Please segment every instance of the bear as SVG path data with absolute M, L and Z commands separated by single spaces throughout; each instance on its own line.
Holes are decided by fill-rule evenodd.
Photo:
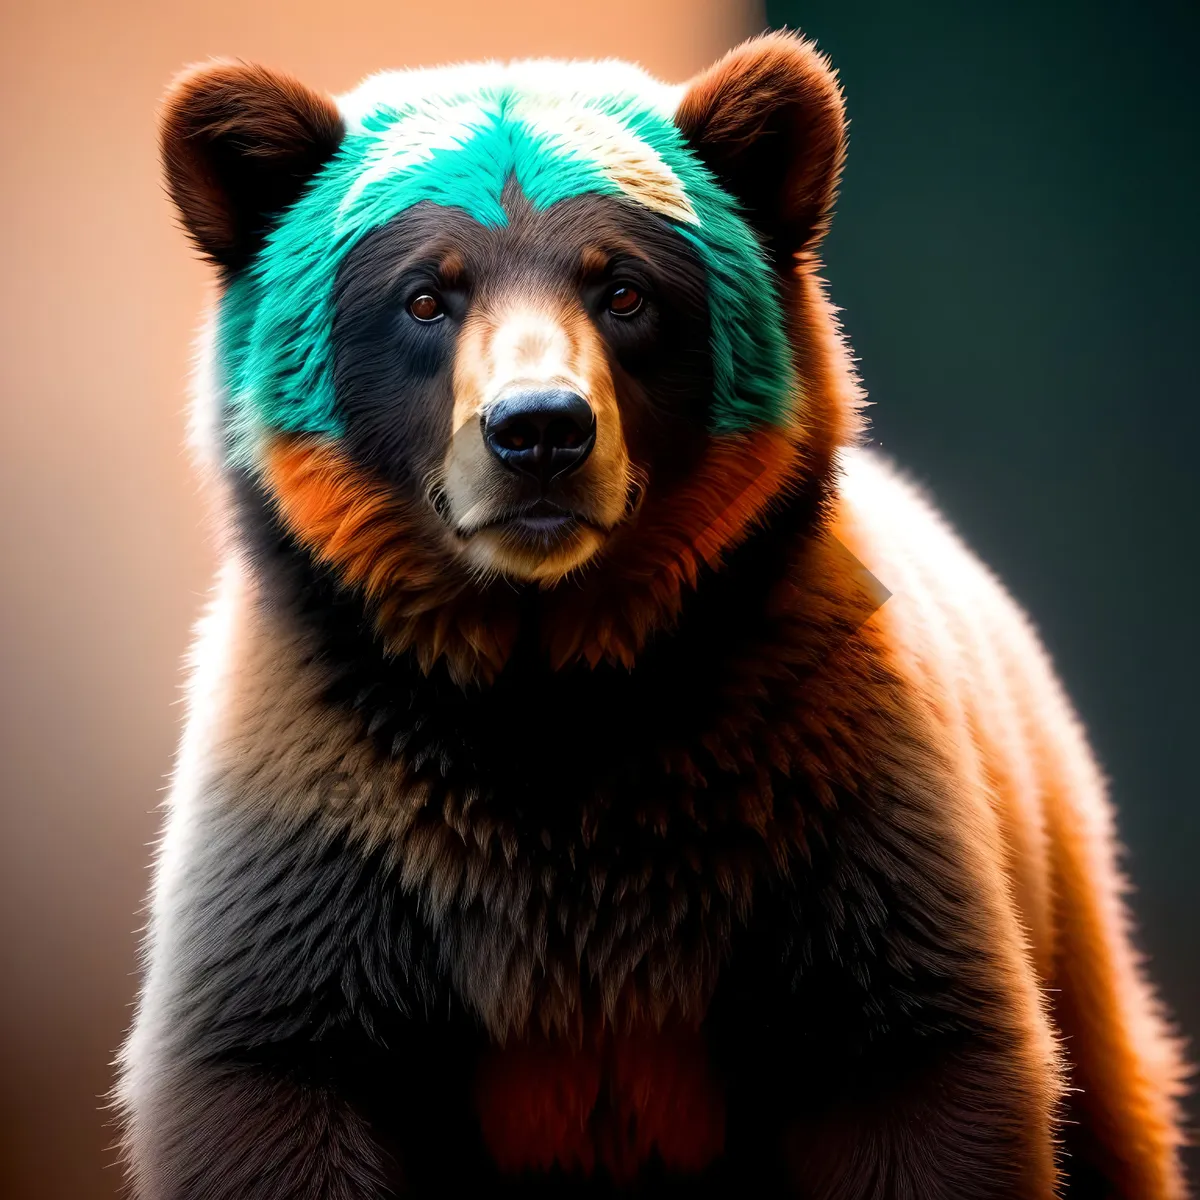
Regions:
M 220 550 L 219 580 L 194 645 L 187 714 L 155 866 L 140 997 L 116 1092 L 132 1192 L 141 1200 L 365 1200 L 486 1190 L 507 1196 L 785 1196 L 837 1200 L 1186 1196 L 1180 1157 L 1184 1057 L 1131 943 L 1109 798 L 1084 734 L 1029 620 L 918 491 L 864 444 L 863 393 L 819 271 L 847 142 L 842 92 L 827 58 L 797 34 L 772 33 L 746 43 L 681 87 L 619 62 L 526 61 L 380 73 L 337 101 L 278 71 L 216 60 L 182 74 L 165 98 L 160 152 L 180 223 L 217 274 L 218 294 L 202 335 L 193 434 Z

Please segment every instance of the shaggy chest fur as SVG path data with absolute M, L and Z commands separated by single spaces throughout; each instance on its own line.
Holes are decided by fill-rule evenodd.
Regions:
M 839 639 L 816 642 L 791 581 L 815 542 L 802 536 L 820 505 L 801 494 L 731 557 L 735 571 L 706 574 L 688 597 L 674 628 L 648 645 L 633 671 L 604 664 L 551 670 L 539 645 L 539 594 L 525 596 L 521 637 L 505 669 L 486 686 L 467 687 L 383 648 L 358 599 L 306 556 L 249 495 L 242 497 L 261 589 L 252 607 L 276 634 L 259 647 L 264 673 L 243 654 L 237 680 L 256 697 L 236 704 L 220 792 L 232 798 L 207 846 L 204 894 L 239 894 L 233 927 L 208 926 L 209 937 L 246 948 L 221 990 L 245 1008 L 231 1024 L 247 1042 L 261 1037 L 262 1013 L 296 1036 L 371 1044 L 369 1076 L 384 1108 L 395 1104 L 386 1054 L 443 1082 L 414 1120 L 440 1145 L 436 1125 L 477 1130 L 479 1152 L 506 1174 L 555 1169 L 629 1181 L 649 1170 L 693 1176 L 722 1160 L 729 1137 L 743 1147 L 775 1119 L 762 1108 L 798 1061 L 819 1074 L 832 1053 L 867 1045 L 902 1006 L 930 948 L 923 939 L 887 962 L 883 932 L 895 886 L 885 861 L 867 860 L 873 817 L 860 806 L 837 807 L 849 784 L 828 722 L 851 737 L 852 717 L 819 707 L 840 655 L 862 653 L 853 622 L 866 617 L 871 599 L 843 612 Z M 747 1070 L 747 1046 L 787 1045 L 788 1053 Z M 847 565 L 836 541 L 819 537 L 825 576 Z
M 410 656 L 385 654 L 358 600 L 307 558 L 260 508 L 257 558 L 274 581 L 267 606 L 304 641 L 309 681 L 303 722 L 286 733 L 304 764 L 289 759 L 280 785 L 293 789 L 296 776 L 319 780 L 300 810 L 332 839 L 361 839 L 414 899 L 438 944 L 438 961 L 452 988 L 497 1040 L 534 1033 L 562 1037 L 579 1047 L 592 1029 L 656 1029 L 673 1021 L 696 1029 L 707 1011 L 735 929 L 750 913 L 755 889 L 785 870 L 804 840 L 802 811 L 811 798 L 811 784 L 791 771 L 799 731 L 791 707 L 809 653 L 796 639 L 788 655 L 788 619 L 771 616 L 770 602 L 795 554 L 795 524 L 811 519 L 812 497 L 798 497 L 773 529 L 754 539 L 738 556 L 739 575 L 714 575 L 691 595 L 672 634 L 652 643 L 634 671 L 606 665 L 551 670 L 538 644 L 539 595 L 532 590 L 524 600 L 521 637 L 505 669 L 485 687 L 462 687 L 441 668 L 426 674 Z M 280 729 L 268 719 L 270 698 L 245 706 L 231 787 L 243 790 L 244 763 L 255 762 L 256 785 L 274 789 L 262 764 L 279 754 Z

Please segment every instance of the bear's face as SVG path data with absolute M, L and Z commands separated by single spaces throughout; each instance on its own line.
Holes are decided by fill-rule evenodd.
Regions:
M 296 540 L 403 624 L 497 578 L 549 588 L 584 566 L 647 581 L 654 571 L 634 560 L 666 553 L 666 569 L 684 580 L 745 533 L 803 454 L 805 377 L 794 342 L 797 270 L 825 228 L 844 141 L 840 94 L 826 64 L 807 43 L 780 35 L 748 43 L 684 89 L 668 88 L 622 63 L 519 63 L 376 75 L 338 103 L 261 67 L 217 63 L 186 74 L 169 97 L 161 134 L 169 187 L 193 239 L 222 272 L 214 364 L 225 464 L 253 479 Z
M 348 254 L 338 272 L 332 329 L 334 391 L 348 455 L 405 495 L 444 531 L 445 547 L 481 573 L 552 582 L 598 553 L 615 530 L 634 516 L 651 481 L 663 488 L 686 471 L 702 449 L 712 391 L 708 306 L 703 265 L 684 239 L 661 217 L 628 198 L 583 193 L 538 210 L 513 181 L 503 192 L 504 224 L 484 224 L 462 210 L 422 201 L 369 234 Z

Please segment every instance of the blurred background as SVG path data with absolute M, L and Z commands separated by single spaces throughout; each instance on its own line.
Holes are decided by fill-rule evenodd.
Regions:
M 1193 61 L 1200 21 L 1194 1 L 1008 0 L 1004 5 L 803 0 L 761 6 L 729 0 L 609 0 L 593 7 L 549 0 L 346 0 L 334 9 L 306 0 L 221 0 L 186 6 L 147 0 L 50 0 L 0 11 L 3 177 L 0 193 L 0 682 L 0 1196 L 36 1199 L 115 1197 L 120 1181 L 101 1105 L 135 990 L 135 940 L 158 804 L 179 726 L 180 661 L 213 569 L 198 497 L 182 448 L 190 339 L 208 280 L 171 221 L 155 163 L 154 111 L 165 84 L 181 65 L 216 54 L 263 60 L 334 92 L 376 69 L 478 57 L 540 54 L 631 57 L 666 78 L 682 79 L 766 23 L 802 28 L 828 51 L 843 74 L 853 125 L 843 197 L 828 248 L 829 274 L 874 403 L 875 439 L 920 479 L 1036 618 L 1091 732 L 1119 802 L 1143 946 L 1184 1029 L 1200 1031 L 1200 827 L 1195 749 L 1200 736 L 1200 567 L 1200 398 L 1196 384 L 1200 90 Z

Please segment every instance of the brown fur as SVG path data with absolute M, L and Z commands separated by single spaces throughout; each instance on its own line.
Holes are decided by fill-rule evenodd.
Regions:
M 469 572 L 449 565 L 439 535 L 381 484 L 367 478 L 328 441 L 280 438 L 267 451 L 267 475 L 285 524 L 322 560 L 337 567 L 346 581 L 362 587 L 376 605 L 378 623 L 395 652 L 414 648 L 427 670 L 443 657 L 457 679 L 490 678 L 506 661 L 516 633 L 515 603 L 502 587 L 480 597 Z M 787 482 L 800 456 L 792 434 L 766 430 L 752 436 L 716 439 L 692 478 L 675 491 L 647 503 L 636 525 L 622 532 L 617 546 L 584 588 L 564 587 L 551 595 L 544 636 L 548 651 L 558 667 L 580 659 L 594 664 L 605 660 L 630 665 L 649 636 L 677 616 L 685 587 L 696 583 L 701 565 L 717 566 L 724 551 L 739 543 Z
M 711 168 L 740 195 L 757 227 L 766 234 L 769 246 L 784 259 L 817 245 L 827 230 L 845 156 L 844 101 L 829 62 L 812 44 L 784 34 L 761 37 L 730 52 L 691 83 L 677 111 L 677 123 Z
M 844 499 L 839 535 L 895 595 L 871 625 L 879 628 L 913 691 L 924 697 L 948 741 L 960 788 L 975 794 L 996 825 L 987 849 L 986 869 L 1006 879 L 1023 930 L 1012 930 L 1047 996 L 1074 1092 L 1071 1109 L 1088 1131 L 1086 1151 L 1126 1197 L 1180 1197 L 1186 1194 L 1177 1154 L 1183 1140 L 1178 1103 L 1186 1073 L 1178 1044 L 1171 1035 L 1131 949 L 1110 811 L 1102 779 L 1071 709 L 1031 628 L 992 577 L 968 555 L 917 496 L 870 485 Z
M 412 512 L 379 482 L 367 478 L 330 443 L 309 439 L 279 439 L 268 449 L 266 470 L 272 493 L 288 527 L 322 560 L 337 567 L 347 582 L 361 587 L 376 608 L 379 626 L 396 652 L 414 648 L 427 670 L 443 657 L 458 679 L 490 678 L 506 661 L 516 630 L 515 620 L 498 611 L 489 612 L 470 588 L 470 572 L 449 567 L 438 535 L 420 515 Z
M 331 837 L 344 832 L 367 851 L 386 846 L 433 920 L 461 924 L 473 951 L 454 964 L 454 981 L 498 1045 L 533 1032 L 581 1046 L 589 1018 L 620 1032 L 677 1024 L 695 1030 L 711 995 L 734 920 L 749 911 L 754 865 L 742 851 L 683 846 L 671 871 L 679 919 L 695 904 L 707 914 L 701 937 L 681 946 L 646 907 L 645 898 L 661 881 L 661 867 L 648 859 L 587 866 L 589 848 L 607 819 L 600 806 L 583 814 L 571 856 L 582 872 L 533 874 L 515 820 L 457 794 L 433 804 L 428 786 L 413 781 L 403 761 L 379 757 L 352 715 L 332 712 L 323 700 L 328 677 L 310 639 L 298 635 L 263 602 L 253 578 L 241 569 L 230 569 L 222 582 L 221 609 L 238 614 L 225 636 L 224 670 L 216 683 L 221 705 L 209 735 L 214 751 L 209 767 L 215 794 L 232 797 L 233 811 L 268 813 L 296 828 L 317 815 Z M 565 941 L 553 936 L 559 910 L 569 894 L 576 913 L 574 937 Z M 581 977 L 578 958 L 589 947 L 598 980 L 599 1010 L 591 1014 L 593 990 Z M 749 804 L 741 812 L 712 814 L 712 820 L 764 827 L 761 811 Z M 770 854 L 786 853 L 782 842 Z
M 811 498 L 811 512 L 788 531 L 752 628 L 710 649 L 719 695 L 694 726 L 653 744 L 659 773 L 633 798 L 562 782 L 563 809 L 549 816 L 434 783 L 393 744 L 381 749 L 357 710 L 329 703 L 332 667 L 316 633 L 266 596 L 252 566 L 227 566 L 216 714 L 203 729 L 206 778 L 197 805 L 277 822 L 382 854 L 438 940 L 454 992 L 491 1040 L 476 1081 L 484 1138 L 500 1166 L 604 1163 L 616 1178 L 632 1177 L 650 1150 L 611 1143 L 616 1117 L 631 1111 L 684 1171 L 708 1166 L 722 1146 L 723 1103 L 693 1045 L 740 965 L 731 947 L 758 919 L 771 880 L 802 886 L 815 861 L 846 872 L 811 908 L 839 934 L 857 922 L 883 946 L 857 963 L 833 948 L 836 969 L 925 970 L 934 981 L 887 1013 L 899 1057 L 839 1063 L 836 1081 L 800 1079 L 789 1101 L 812 1107 L 787 1130 L 787 1159 L 796 1193 L 812 1200 L 955 1200 L 964 1195 L 1050 1200 L 1060 1193 L 1063 1140 L 1125 1200 L 1181 1200 L 1187 1194 L 1179 1163 L 1182 1056 L 1130 946 L 1109 803 L 1083 734 L 1036 638 L 1019 610 L 910 486 L 858 449 L 860 392 L 817 271 L 816 249 L 829 219 L 845 145 L 842 96 L 827 63 L 809 44 L 779 34 L 738 49 L 691 85 L 677 120 L 706 162 L 738 193 L 772 253 L 784 291 L 799 387 L 787 426 L 711 440 L 686 480 L 642 496 L 585 570 L 537 594 L 541 656 L 528 700 L 556 669 L 638 669 L 684 619 L 686 602 L 796 497 Z M 515 657 L 520 613 L 512 591 L 479 580 L 430 512 L 398 497 L 330 441 L 279 437 L 267 449 L 262 474 L 283 526 L 315 561 L 361 592 L 388 650 L 435 676 L 444 661 L 454 684 L 477 698 Z M 234 68 L 209 95 L 209 75 L 184 84 L 168 114 L 163 142 L 173 189 L 198 242 L 227 267 L 255 235 L 225 210 L 217 159 L 180 153 L 181 140 L 272 137 L 284 154 L 335 132 L 324 104 L 288 90 L 287 116 L 260 97 L 294 85 L 261 79 L 231 125 L 219 100 L 247 78 Z M 579 1127 L 594 1112 L 606 1076 L 613 1107 L 585 1138 Z M 868 893 L 874 878 L 890 887 L 889 904 Z M 689 1098 L 699 1113 L 690 1126 L 677 1117 Z M 463 394 L 467 426 L 481 399 Z M 917 1029 L 921 1009 L 946 1023 Z M 345 796 L 328 791 L 333 777 L 353 785 Z M 892 593 L 882 610 L 872 576 Z
M 160 123 L 160 148 L 168 190 L 197 249 L 216 265 L 226 269 L 240 267 L 259 246 L 268 219 L 296 199 L 311 173 L 338 147 L 343 129 L 341 114 L 332 99 L 309 88 L 291 76 L 253 64 L 230 61 L 203 64 L 181 74 L 167 95 Z
M 786 646 L 764 647 L 765 661 L 745 664 L 746 678 L 779 677 L 787 665 L 806 668 L 804 693 L 794 698 L 794 719 L 762 727 L 747 708 L 702 736 L 704 749 L 726 764 L 765 761 L 832 798 L 835 785 L 861 791 L 865 766 L 905 745 L 929 747 L 939 763 L 940 799 L 923 815 L 957 846 L 957 868 L 972 880 L 982 902 L 961 935 L 979 941 L 1009 998 L 1009 1034 L 1023 1049 L 1006 1078 L 991 1081 L 1028 1092 L 1030 1125 L 1018 1138 L 1034 1165 L 1030 1195 L 1051 1195 L 1054 1176 L 1049 1135 L 1060 1098 L 1058 1034 L 1065 1038 L 1066 1068 L 1098 1160 L 1127 1197 L 1182 1197 L 1178 1162 L 1181 1062 L 1130 950 L 1107 803 L 1097 770 L 1035 637 L 999 588 L 910 493 L 875 481 L 863 496 L 840 493 L 830 509 L 834 538 L 819 538 L 797 562 L 794 586 L 776 601 L 792 632 Z M 857 437 L 859 394 L 812 252 L 825 227 L 844 150 L 840 94 L 822 57 L 791 38 L 773 38 L 730 57 L 694 84 L 679 112 L 682 127 L 719 143 L 713 162 L 730 174 L 764 172 L 741 157 L 786 137 L 812 147 L 788 174 L 764 182 L 787 197 L 778 235 L 795 247 L 790 324 L 803 388 L 794 430 L 715 441 L 691 479 L 669 495 L 649 497 L 636 522 L 619 532 L 585 589 L 565 586 L 550 593 L 543 638 L 553 664 L 610 661 L 632 666 L 651 633 L 670 625 L 702 565 L 715 566 L 797 481 L 836 475 L 836 449 Z M 272 453 L 273 488 L 289 525 L 312 548 L 378 599 L 381 624 L 396 648 L 412 646 L 428 666 L 444 655 L 461 679 L 502 668 L 517 628 L 502 596 L 479 597 L 447 569 L 439 547 L 426 548 L 384 493 L 361 479 L 325 445 L 280 443 Z M 776 811 L 767 792 L 750 789 L 738 818 L 761 830 L 768 856 L 780 861 L 805 838 L 804 819 Z M 762 130 L 754 107 L 771 77 L 800 71 L 809 101 L 793 108 L 785 125 Z M 817 1174 L 846 1150 L 832 1125 L 796 1141 L 796 1161 Z M 854 568 L 859 559 L 895 594 L 884 611 L 862 625 L 874 606 Z M 576 1003 L 558 991 L 539 1023 L 563 1030 Z M 675 770 L 702 786 L 703 775 L 686 746 L 665 751 Z M 954 1088 L 981 1086 L 964 1067 Z M 858 631 L 831 648 L 830 630 Z M 646 814 L 668 828 L 671 813 Z M 565 963 L 548 977 L 570 977 Z M 669 1009 L 650 1002 L 661 1022 Z M 924 760 L 912 776 L 928 778 Z

